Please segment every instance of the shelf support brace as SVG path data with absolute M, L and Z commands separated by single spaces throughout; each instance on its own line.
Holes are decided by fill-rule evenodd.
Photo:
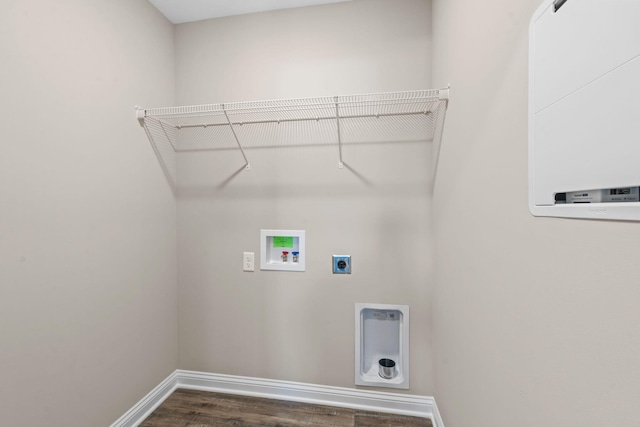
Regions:
M 233 135 L 244 159 L 245 163 L 245 170 L 251 170 L 250 164 L 246 156 L 242 146 L 237 135 L 232 122 L 230 120 L 225 107 L 222 103 L 222 108 L 227 121 L 229 125 Z
M 338 96 L 335 96 L 334 99 L 336 109 L 337 131 L 338 137 L 339 157 L 339 161 L 338 166 L 341 170 L 344 166 L 342 156 L 342 143 L 341 139 L 340 120 L 339 107 L 338 100 Z

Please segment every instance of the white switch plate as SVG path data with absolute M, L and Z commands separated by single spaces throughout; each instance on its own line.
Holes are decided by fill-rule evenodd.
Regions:
M 254 264 L 255 256 L 254 252 L 243 252 L 243 271 L 254 271 Z

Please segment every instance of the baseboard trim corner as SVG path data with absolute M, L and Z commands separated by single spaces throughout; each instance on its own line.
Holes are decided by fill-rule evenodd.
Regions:
M 294 382 L 181 370 L 177 370 L 165 380 L 110 427 L 136 427 L 176 389 L 180 388 L 283 400 L 397 414 L 431 418 L 434 427 L 444 427 L 433 397 L 383 392 Z
M 440 413 L 434 397 L 433 403 L 432 414 L 433 414 L 432 419 L 431 417 L 434 427 L 445 427 Z
M 140 424 L 167 398 L 176 390 L 178 384 L 177 373 L 179 371 L 175 371 L 164 380 L 109 427 L 136 427 Z

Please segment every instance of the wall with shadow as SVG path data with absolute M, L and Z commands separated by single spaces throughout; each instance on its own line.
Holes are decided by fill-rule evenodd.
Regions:
M 346 121 L 342 130 L 346 141 L 342 149 L 345 168 L 338 168 L 339 156 L 335 122 L 327 121 L 310 130 L 305 122 L 283 123 L 279 127 L 254 125 L 240 127 L 237 134 L 242 141 L 254 141 L 244 148 L 252 170 L 244 171 L 244 160 L 227 133 L 204 152 L 197 147 L 176 153 L 176 193 L 178 200 L 179 310 L 180 368 L 350 387 L 354 387 L 354 302 L 408 304 L 411 308 L 411 393 L 433 394 L 430 297 L 432 270 L 431 205 L 432 143 L 407 137 L 407 131 L 430 124 L 428 118 L 420 121 L 373 119 L 363 125 Z M 430 1 L 404 1 L 399 9 L 394 1 L 357 1 L 212 20 L 181 25 L 176 28 L 177 70 L 177 96 L 181 104 L 210 103 L 420 89 L 430 88 Z M 242 252 L 253 251 L 259 260 L 259 229 L 306 229 L 307 269 L 301 273 L 269 271 L 242 272 Z M 353 266 L 352 275 L 332 275 L 331 254 L 351 254 Z

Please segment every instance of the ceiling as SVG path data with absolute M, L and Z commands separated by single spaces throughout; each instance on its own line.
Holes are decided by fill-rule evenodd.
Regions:
M 302 7 L 324 4 L 342 2 L 351 0 L 149 0 L 170 22 L 177 24 L 213 18 L 283 9 Z

